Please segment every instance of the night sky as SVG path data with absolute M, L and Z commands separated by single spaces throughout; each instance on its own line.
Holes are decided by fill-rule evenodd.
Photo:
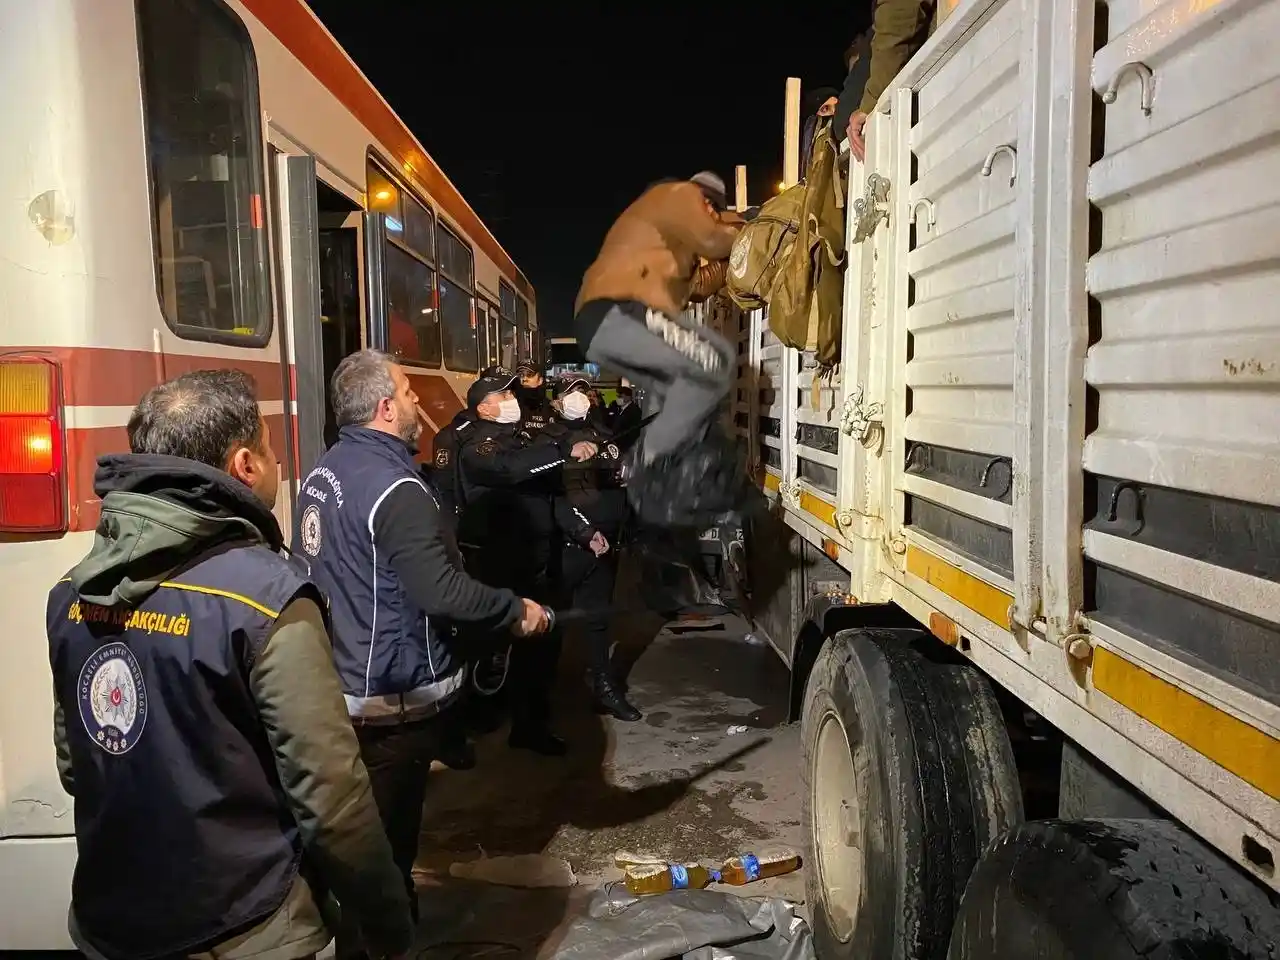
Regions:
M 732 189 L 734 165 L 747 163 L 749 200 L 758 204 L 780 179 L 785 77 L 800 76 L 806 89 L 843 83 L 842 52 L 869 19 L 870 0 L 807 3 L 607 5 L 584 4 L 416 3 L 405 0 L 309 0 L 312 8 L 459 189 L 535 286 L 540 326 L 551 334 L 567 331 L 578 283 L 613 219 L 648 183 L 665 176 L 689 176 L 701 169 L 715 169 Z M 572 10 L 572 14 L 548 15 L 549 9 Z

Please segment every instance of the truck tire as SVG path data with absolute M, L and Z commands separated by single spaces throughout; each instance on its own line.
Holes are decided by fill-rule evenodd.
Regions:
M 930 642 L 917 630 L 843 630 L 824 645 L 807 683 L 803 717 L 806 788 L 807 888 L 817 955 L 827 960 L 875 957 L 885 960 L 942 960 L 969 873 L 986 846 L 1022 818 L 1022 805 L 1012 751 L 995 698 L 985 678 L 968 665 L 934 663 L 916 649 Z
M 1024 824 L 995 843 L 974 871 L 962 902 L 947 957 L 951 960 L 1195 960 L 1208 957 L 1269 960 L 1280 952 L 1280 904 L 1275 896 L 1172 821 L 1146 820 L 1046 821 Z

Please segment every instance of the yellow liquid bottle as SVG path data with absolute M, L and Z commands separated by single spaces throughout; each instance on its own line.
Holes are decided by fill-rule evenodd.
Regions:
M 800 857 L 795 851 L 785 848 L 778 848 L 763 852 L 759 855 L 747 854 L 733 857 L 726 861 L 720 871 L 719 878 L 720 882 L 737 886 L 790 873 L 800 867 Z
M 713 872 L 698 864 L 635 864 L 627 868 L 624 875 L 625 884 L 632 895 L 643 896 L 662 893 L 683 889 L 701 889 L 717 878 Z

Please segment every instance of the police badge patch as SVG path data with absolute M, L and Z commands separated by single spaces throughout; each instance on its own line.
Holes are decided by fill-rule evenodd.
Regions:
M 620 458 L 619 448 L 614 443 L 610 443 L 605 447 L 609 458 L 616 460 Z
M 313 504 L 307 507 L 301 519 L 300 526 L 301 545 L 304 551 L 313 558 L 317 556 L 322 542 L 322 534 L 320 514 L 317 506 Z
M 436 451 L 434 459 L 435 466 L 443 467 L 447 466 L 449 462 L 449 454 L 448 450 L 443 448 Z
M 134 746 L 144 729 L 148 710 L 146 689 L 137 659 L 126 644 L 115 640 L 97 649 L 85 663 L 81 671 L 77 688 L 80 713 L 85 728 L 94 743 L 110 755 L 122 755 Z
M 491 456 L 495 451 L 497 446 L 494 440 L 490 438 L 481 442 L 477 448 L 477 454 L 481 456 Z

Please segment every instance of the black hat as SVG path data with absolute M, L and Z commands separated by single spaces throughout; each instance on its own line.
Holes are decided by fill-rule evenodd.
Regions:
M 500 367 L 490 367 L 482 371 L 479 377 L 469 388 L 466 395 L 468 408 L 474 409 L 490 395 L 508 390 L 518 377 Z
M 522 361 L 517 365 L 516 370 L 518 375 L 532 374 L 533 375 L 541 375 L 541 370 L 530 361 Z
M 579 386 L 589 389 L 591 388 L 591 383 L 583 377 L 567 376 L 560 380 L 556 385 L 553 392 L 555 398 L 559 399 L 569 393 L 575 388 Z

